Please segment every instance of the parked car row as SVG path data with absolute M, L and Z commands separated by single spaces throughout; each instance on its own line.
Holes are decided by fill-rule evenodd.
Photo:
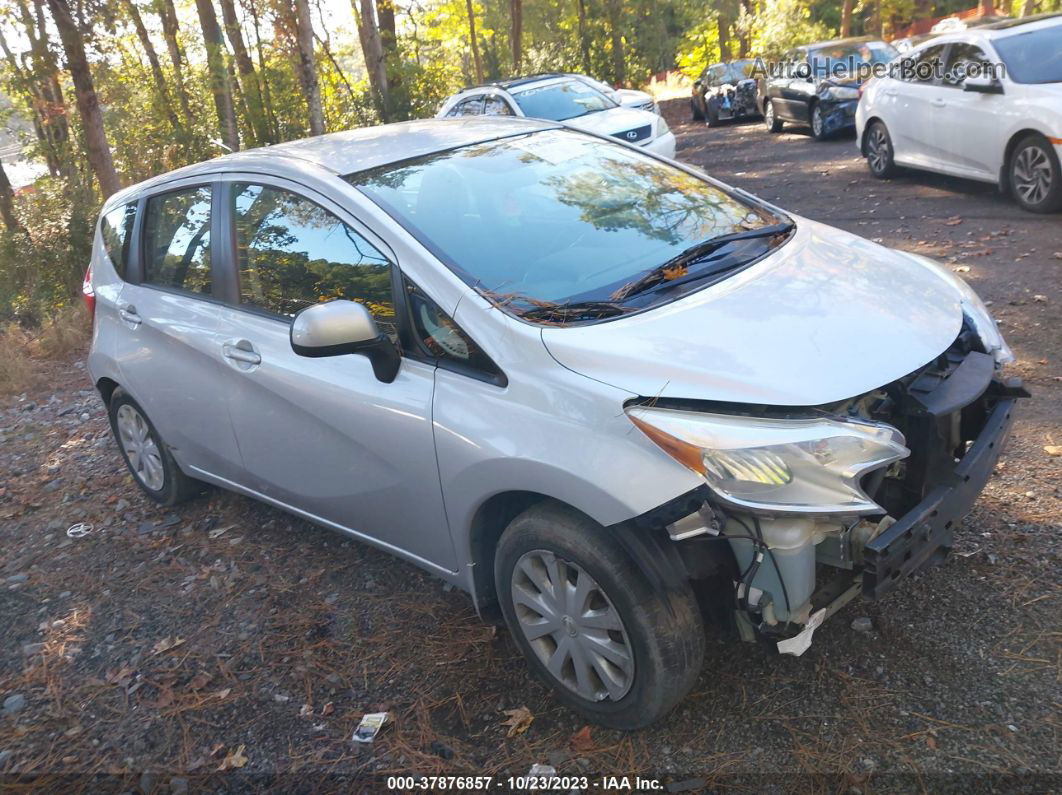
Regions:
M 798 47 L 786 54 L 778 68 L 768 76 L 758 76 L 749 60 L 709 65 L 694 84 L 691 100 L 692 117 L 714 126 L 722 118 L 746 118 L 761 114 L 766 131 L 778 134 L 788 122 L 808 127 L 816 141 L 853 129 L 872 175 L 886 180 L 905 166 L 996 184 L 1027 211 L 1052 212 L 1062 208 L 1062 14 L 1050 14 L 1014 20 L 1004 19 L 937 33 L 901 55 L 891 44 L 867 38 L 822 42 Z

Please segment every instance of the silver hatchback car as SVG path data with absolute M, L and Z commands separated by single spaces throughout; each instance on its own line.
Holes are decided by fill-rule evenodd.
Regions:
M 106 403 L 119 447 L 138 485 L 155 501 L 173 505 L 211 484 L 250 496 L 394 553 L 467 590 L 485 619 L 504 621 L 532 668 L 573 708 L 603 725 L 632 729 L 656 721 L 685 696 L 701 670 L 707 625 L 799 655 L 823 620 L 856 595 L 876 598 L 951 547 L 953 534 L 989 476 L 1024 389 L 999 373 L 1011 355 L 984 305 L 962 280 L 931 262 L 792 215 L 680 164 L 632 146 L 546 121 L 484 118 L 416 122 L 341 133 L 223 157 L 152 179 L 113 196 L 102 211 L 85 292 L 95 317 L 88 371 Z

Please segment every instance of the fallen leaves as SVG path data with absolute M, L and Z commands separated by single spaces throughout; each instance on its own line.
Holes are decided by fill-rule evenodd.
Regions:
M 169 651 L 181 645 L 185 642 L 184 638 L 178 636 L 176 637 L 167 637 L 162 639 L 155 644 L 152 650 L 152 655 L 158 655 Z
M 596 745 L 591 735 L 591 727 L 587 725 L 572 735 L 569 742 L 573 751 L 580 753 L 586 753 L 594 750 Z
M 527 731 L 535 717 L 525 705 L 515 709 L 502 711 L 508 716 L 507 720 L 502 722 L 502 727 L 508 727 L 507 737 L 512 738 Z
M 952 216 L 947 219 L 943 222 L 945 225 L 952 226 L 960 225 L 964 220 L 959 216 Z
M 227 770 L 243 768 L 249 761 L 244 753 L 245 749 L 245 745 L 240 744 L 235 750 L 231 750 L 227 753 L 220 766 L 217 769 L 219 773 Z
M 1047 445 L 1042 449 L 1050 456 L 1062 456 L 1062 445 Z

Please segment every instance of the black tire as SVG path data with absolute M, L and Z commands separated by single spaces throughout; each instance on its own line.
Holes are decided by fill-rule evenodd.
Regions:
M 830 136 L 825 127 L 825 120 L 821 114 L 821 109 L 818 102 L 813 102 L 809 108 L 808 114 L 809 124 L 811 128 L 812 136 L 816 141 L 823 141 L 829 138 Z
M 783 121 L 777 118 L 775 114 L 772 100 L 766 99 L 764 103 L 763 112 L 763 118 L 766 129 L 770 133 L 780 133 L 783 128 Z
M 1025 210 L 1036 213 L 1050 213 L 1062 209 L 1062 168 L 1052 145 L 1045 137 L 1037 133 L 1030 133 L 1021 139 L 1013 151 L 1007 165 L 1007 178 L 1009 191 L 1017 203 Z
M 175 505 L 197 496 L 202 490 L 204 484 L 189 477 L 182 472 L 152 423 L 138 403 L 120 387 L 113 391 L 108 409 L 112 432 L 132 477 L 144 493 L 155 502 L 167 506 Z M 161 473 L 161 484 L 155 487 L 149 482 L 152 476 L 142 470 L 139 474 L 136 466 L 132 460 L 120 427 L 119 417 L 125 418 L 137 416 L 142 420 L 144 429 L 157 450 L 158 468 Z M 124 412 L 122 406 L 130 407 Z
M 533 672 L 554 690 L 558 698 L 588 720 L 613 729 L 640 729 L 661 718 L 685 697 L 694 684 L 702 666 L 705 643 L 704 627 L 694 594 L 688 585 L 679 593 L 663 594 L 653 588 L 605 528 L 575 511 L 554 503 L 541 503 L 526 510 L 510 523 L 499 542 L 494 566 L 498 596 L 507 625 Z M 515 577 L 517 588 L 539 590 L 522 566 L 535 562 L 537 554 L 556 560 L 568 593 L 577 593 L 575 587 L 587 573 L 594 588 L 585 594 L 582 608 L 569 611 L 578 617 L 564 616 L 562 622 L 553 621 L 563 642 L 588 645 L 584 637 L 603 631 L 580 625 L 578 615 L 590 616 L 589 608 L 597 599 L 596 611 L 619 617 L 622 623 L 620 630 L 609 630 L 606 640 L 630 651 L 633 669 L 625 679 L 627 690 L 617 689 L 617 700 L 604 691 L 595 699 L 586 698 L 550 672 L 539 655 L 561 655 L 563 673 L 571 661 L 574 679 L 574 656 L 565 657 L 553 635 L 530 642 L 522 629 L 513 594 Z M 546 616 L 519 605 L 524 621 Z M 592 677 L 602 689 L 607 687 L 598 665 Z M 538 570 L 554 581 L 545 565 Z
M 708 127 L 717 127 L 719 124 L 719 118 L 718 99 L 713 97 L 706 102 L 706 119 Z
M 889 179 L 895 177 L 900 171 L 894 160 L 894 151 L 890 135 L 884 122 L 874 119 L 864 132 L 864 148 L 869 170 L 873 176 L 879 179 Z
M 690 103 L 692 118 L 695 121 L 704 121 L 704 115 L 698 105 L 697 101 L 691 96 Z

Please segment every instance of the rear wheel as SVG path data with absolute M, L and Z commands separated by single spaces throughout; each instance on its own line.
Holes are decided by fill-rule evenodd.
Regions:
M 775 116 L 775 109 L 772 101 L 769 98 L 764 104 L 763 118 L 765 126 L 768 132 L 773 133 L 778 133 L 782 131 L 783 127 L 783 122 Z
M 1062 175 L 1059 160 L 1050 142 L 1041 135 L 1033 133 L 1027 136 L 1020 141 L 1011 156 L 1008 171 L 1010 191 L 1020 206 L 1031 212 L 1044 213 L 1052 212 L 1062 208 Z
M 506 623 L 532 670 L 552 688 L 559 698 L 590 721 L 612 728 L 633 729 L 647 726 L 669 712 L 691 689 L 700 671 L 704 650 L 704 628 L 693 592 L 687 585 L 680 593 L 663 594 L 652 588 L 645 577 L 604 528 L 576 512 L 551 502 L 533 506 L 511 522 L 498 543 L 495 568 L 497 591 Z
M 873 176 L 880 179 L 886 179 L 896 176 L 898 169 L 894 161 L 894 153 L 890 135 L 884 123 L 875 119 L 869 126 L 865 133 L 865 148 L 868 167 Z
M 109 406 L 109 415 L 112 431 L 129 470 L 137 484 L 149 498 L 163 505 L 174 505 L 189 499 L 201 491 L 202 484 L 188 477 L 182 472 L 166 446 L 140 406 L 123 389 L 117 388 L 112 395 Z

